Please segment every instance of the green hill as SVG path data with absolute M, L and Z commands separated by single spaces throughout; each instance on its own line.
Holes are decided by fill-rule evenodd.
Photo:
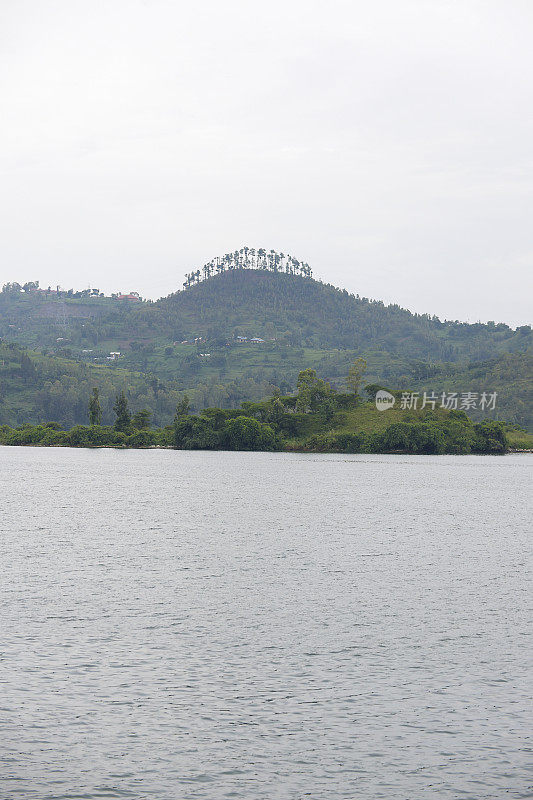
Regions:
M 197 410 L 207 406 L 237 407 L 244 400 L 256 400 L 278 388 L 283 392 L 293 391 L 299 370 L 310 366 L 341 390 L 350 364 L 360 354 L 368 360 L 367 382 L 408 389 L 475 391 L 481 384 L 501 394 L 499 406 L 510 421 L 531 425 L 532 415 L 528 384 L 531 379 L 531 356 L 524 355 L 533 344 L 533 335 L 528 325 L 515 330 L 503 323 L 470 324 L 449 322 L 357 296 L 314 280 L 307 275 L 258 269 L 230 268 L 210 276 L 215 264 L 205 279 L 188 287 L 156 302 L 119 300 L 80 293 L 23 292 L 9 285 L 0 294 L 0 338 L 33 349 L 42 386 L 49 384 L 47 369 L 52 376 L 64 369 L 65 385 L 69 383 L 69 408 L 47 402 L 38 383 L 39 397 L 32 401 L 26 384 L 18 387 L 11 380 L 4 392 L 11 417 L 30 412 L 43 420 L 54 409 L 65 423 L 82 422 L 82 394 L 95 377 L 110 386 L 129 384 L 133 403 L 148 406 L 162 425 L 174 398 L 188 392 Z M 74 399 L 74 381 L 80 384 L 79 398 Z M 121 353 L 111 361 L 110 353 Z
M 505 352 L 523 351 L 533 344 L 533 335 L 529 326 L 514 330 L 504 323 L 477 323 L 443 322 L 433 316 L 414 314 L 395 305 L 386 306 L 380 301 L 369 300 L 300 275 L 241 269 L 222 273 L 155 302 L 132 302 L 98 298 L 4 291 L 0 293 L 0 336 L 40 349 L 47 348 L 55 352 L 68 350 L 77 356 L 90 349 L 92 358 L 106 356 L 109 347 L 121 345 L 131 361 L 141 364 L 161 346 L 201 337 L 208 344 L 221 347 L 236 336 L 274 340 L 280 345 L 322 350 L 340 349 L 388 352 L 404 359 L 419 359 L 425 362 L 439 361 L 462 362 L 488 359 Z

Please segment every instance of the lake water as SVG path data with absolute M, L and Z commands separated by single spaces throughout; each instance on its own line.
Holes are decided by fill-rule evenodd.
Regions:
M 404 457 L 5 448 L 0 448 L 1 537 L 0 794 L 2 800 L 74 800 L 80 798 L 298 800 L 394 800 L 527 798 L 532 796 L 530 710 L 527 561 L 530 537 L 531 456 L 483 457 Z

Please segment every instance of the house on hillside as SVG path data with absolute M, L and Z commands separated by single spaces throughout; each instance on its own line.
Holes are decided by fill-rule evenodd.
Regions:
M 116 297 L 116 299 L 121 300 L 134 301 L 141 301 L 141 298 L 138 292 L 131 292 L 127 294 L 125 294 L 119 293 Z
M 257 337 L 255 337 L 250 340 L 251 342 L 256 344 L 259 343 L 265 343 L 265 340 L 261 338 Z

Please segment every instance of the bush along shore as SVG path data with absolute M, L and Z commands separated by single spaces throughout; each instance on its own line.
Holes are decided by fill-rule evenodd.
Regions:
M 89 402 L 89 424 L 75 426 L 68 430 L 53 422 L 37 425 L 25 424 L 16 428 L 0 425 L 0 445 L 65 446 L 69 447 L 170 448 L 192 450 L 273 451 L 327 453 L 504 454 L 514 445 L 513 437 L 525 434 L 506 423 L 488 420 L 474 424 L 463 411 L 434 408 L 402 410 L 400 404 L 385 411 L 379 411 L 372 399 L 364 401 L 358 394 L 360 379 L 355 373 L 351 393 L 336 393 L 310 369 L 299 373 L 297 394 L 288 396 L 277 395 L 261 402 L 243 402 L 240 409 L 209 408 L 196 415 L 191 415 L 187 396 L 182 399 L 177 408 L 173 424 L 157 429 L 150 428 L 150 413 L 146 408 L 131 415 L 124 392 L 117 396 L 115 406 L 116 421 L 113 426 L 102 426 L 98 390 L 94 389 Z M 380 387 L 367 385 L 365 392 L 371 399 Z

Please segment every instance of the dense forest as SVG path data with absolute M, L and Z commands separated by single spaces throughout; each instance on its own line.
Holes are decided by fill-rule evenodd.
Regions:
M 397 388 L 473 391 L 488 388 L 499 393 L 499 410 L 508 421 L 533 426 L 531 392 L 533 335 L 529 325 L 514 330 L 502 322 L 469 324 L 414 314 L 397 306 L 355 296 L 310 278 L 305 266 L 288 256 L 243 250 L 217 263 L 184 289 L 156 302 L 104 297 L 98 294 L 40 292 L 35 281 L 23 291 L 15 284 L 6 285 L 0 295 L 0 335 L 6 348 L 10 342 L 27 349 L 25 357 L 34 364 L 35 375 L 21 375 L 22 350 L 13 350 L 0 360 L 0 420 L 11 424 L 29 415 L 28 421 L 56 418 L 66 424 L 84 423 L 83 397 L 95 377 L 105 399 L 107 420 L 117 386 L 126 386 L 132 403 L 149 407 L 157 424 L 166 424 L 178 397 L 187 392 L 196 411 L 209 406 L 237 408 L 243 400 L 258 400 L 278 388 L 283 394 L 295 389 L 298 372 L 305 367 L 317 369 L 338 391 L 343 388 L 350 363 L 361 354 L 367 359 L 367 381 Z M 256 269 L 258 257 L 265 258 L 266 267 Z

